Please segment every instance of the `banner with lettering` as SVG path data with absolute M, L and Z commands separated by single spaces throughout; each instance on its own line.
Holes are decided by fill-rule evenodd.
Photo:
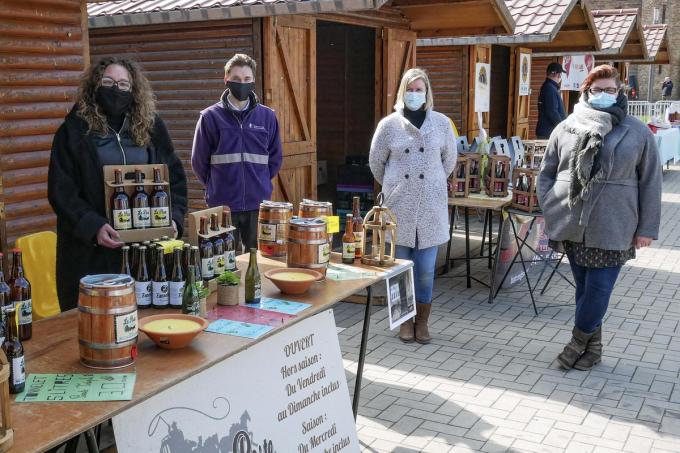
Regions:
M 562 65 L 566 72 L 562 77 L 561 91 L 579 91 L 586 77 L 594 66 L 594 57 L 591 55 L 580 55 L 576 56 L 564 56 Z
M 113 418 L 113 423 L 118 453 L 157 452 L 177 453 L 200 451 L 239 453 L 260 453 L 355 452 L 360 450 L 353 418 L 333 313 L 329 310 L 302 321 L 226 360 L 160 393 Z

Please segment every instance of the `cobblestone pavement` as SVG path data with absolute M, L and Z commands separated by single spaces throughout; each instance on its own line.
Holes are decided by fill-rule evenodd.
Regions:
M 492 306 L 485 301 L 489 291 L 477 284 L 467 290 L 464 279 L 437 279 L 431 325 L 434 340 L 430 345 L 402 344 L 388 327 L 385 308 L 376 307 L 372 320 L 357 426 L 363 452 L 596 452 L 680 452 L 680 292 L 680 167 L 673 167 L 664 176 L 662 239 L 625 266 L 615 290 L 603 328 L 604 361 L 589 372 L 562 371 L 552 362 L 569 338 L 573 320 L 573 306 L 555 307 L 572 302 L 574 290 L 559 278 L 554 281 L 544 296 L 538 296 L 539 315 L 535 317 L 527 293 L 503 290 Z M 353 390 L 364 306 L 343 303 L 335 310 L 345 365 L 350 391 Z M 483 260 L 472 268 L 486 277 Z

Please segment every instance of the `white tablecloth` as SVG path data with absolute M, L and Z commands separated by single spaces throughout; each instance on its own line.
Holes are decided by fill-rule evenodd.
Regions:
M 662 166 L 672 160 L 674 164 L 678 160 L 680 160 L 680 128 L 674 127 L 669 129 L 660 129 L 656 132 L 657 144 L 658 149 Z

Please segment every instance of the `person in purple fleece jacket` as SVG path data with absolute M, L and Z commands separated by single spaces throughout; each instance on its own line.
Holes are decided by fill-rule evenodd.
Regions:
M 270 198 L 273 190 L 272 180 L 279 172 L 282 162 L 282 149 L 277 118 L 274 111 L 260 103 L 254 92 L 256 65 L 255 59 L 243 54 L 236 54 L 225 65 L 225 83 L 227 88 L 222 95 L 220 101 L 202 111 L 197 124 L 193 143 L 191 164 L 194 172 L 205 188 L 206 203 L 211 207 L 225 205 L 231 207 L 232 221 L 246 250 L 257 247 L 257 222 L 259 206 L 262 201 Z

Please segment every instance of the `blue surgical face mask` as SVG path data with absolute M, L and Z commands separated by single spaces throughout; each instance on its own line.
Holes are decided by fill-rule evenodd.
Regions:
M 617 99 L 617 95 L 605 93 L 606 92 L 602 92 L 595 95 L 591 94 L 589 97 L 589 103 L 595 108 L 603 109 L 608 108 L 612 106 L 616 103 Z
M 414 111 L 419 110 L 426 102 L 426 92 L 406 92 L 404 96 L 404 101 L 405 105 L 409 110 Z

